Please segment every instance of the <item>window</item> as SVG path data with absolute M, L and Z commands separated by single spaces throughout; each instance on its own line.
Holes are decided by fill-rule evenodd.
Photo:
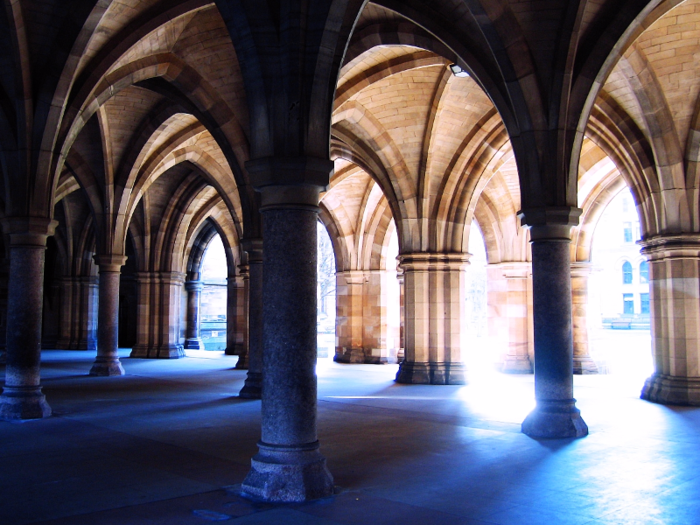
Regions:
M 624 233 L 624 242 L 627 243 L 632 243 L 633 241 L 633 232 L 632 223 L 630 222 L 625 222 L 623 223 Z
M 649 277 L 649 269 L 648 264 L 645 260 L 640 264 L 639 271 L 640 279 L 640 283 L 648 283 Z
M 650 312 L 649 293 L 641 293 L 640 295 L 640 299 L 641 313 L 644 314 L 649 314 Z
M 633 272 L 631 262 L 625 261 L 622 266 L 623 284 L 631 284 L 633 281 Z
M 623 213 L 627 213 L 629 210 L 629 201 L 627 198 L 623 198 L 622 201 L 622 209 Z
M 623 313 L 626 314 L 634 314 L 634 305 L 633 294 L 623 294 Z

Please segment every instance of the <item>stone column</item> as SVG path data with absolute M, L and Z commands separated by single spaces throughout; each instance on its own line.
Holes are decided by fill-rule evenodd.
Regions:
M 155 275 L 151 272 L 136 272 L 138 291 L 137 322 L 137 333 L 136 342 L 129 357 L 136 358 L 140 358 L 157 357 L 155 338 L 156 329 L 155 331 L 156 312 L 154 311 L 152 298 L 157 279 Z
M 399 347 L 397 350 L 397 362 L 402 363 L 405 358 L 405 282 L 403 269 L 398 267 L 396 276 L 399 286 Z
M 366 270 L 362 299 L 363 320 L 362 325 L 362 343 L 364 351 L 364 363 L 371 364 L 383 364 L 389 362 L 390 357 L 387 345 L 387 298 L 383 290 L 384 270 Z
M 462 343 L 461 330 L 465 304 L 465 271 L 469 255 L 465 253 L 446 254 L 414 253 L 400 255 L 399 259 L 404 272 L 405 304 L 405 353 L 396 378 L 398 383 L 462 384 L 466 382 L 464 365 L 462 361 Z
M 186 336 L 184 349 L 204 349 L 204 344 L 200 336 L 201 294 L 203 287 L 203 283 L 198 280 L 190 280 L 185 282 L 185 289 L 187 293 L 187 315 Z
M 95 255 L 95 262 L 99 268 L 99 285 L 97 343 L 97 357 L 90 371 L 91 376 L 119 376 L 125 373 L 118 356 L 118 323 L 120 271 L 126 260 L 126 256 L 112 255 Z
M 78 278 L 70 276 L 64 277 L 61 281 L 62 292 L 61 317 L 59 329 L 59 338 L 56 344 L 56 348 L 66 350 L 71 349 L 75 338 L 76 327 L 78 323 L 76 317 L 80 315 L 78 309 L 74 302 L 74 298 L 78 295 L 74 293 L 74 288 L 79 286 Z
M 599 372 L 596 364 L 590 355 L 588 327 L 588 284 L 593 265 L 589 262 L 573 262 L 571 266 L 572 310 L 573 334 L 573 373 L 579 375 L 586 374 L 595 374 Z
M 42 218 L 7 218 L 2 221 L 4 231 L 10 238 L 10 266 L 9 270 L 5 384 L 0 399 L 0 418 L 8 420 L 36 419 L 51 416 L 51 409 L 47 403 L 40 384 L 40 352 L 43 297 L 43 284 L 46 242 L 48 236 L 53 234 L 57 222 Z
M 248 282 L 249 278 L 247 264 L 240 264 L 238 275 L 230 275 L 227 279 L 227 345 L 225 355 L 238 355 L 239 359 L 236 365 L 236 369 L 248 369 L 248 363 Z
M 588 429 L 575 405 L 573 394 L 573 350 L 570 259 L 570 230 L 572 225 L 576 224 L 581 211 L 575 208 L 546 209 L 521 212 L 522 223 L 530 226 L 532 257 L 534 341 L 535 349 L 535 387 L 536 407 L 522 423 L 522 432 L 534 438 L 554 438 L 579 437 L 587 435 Z
M 318 184 L 308 182 L 294 186 L 262 186 L 261 191 L 264 249 L 263 276 L 263 371 L 262 430 L 258 454 L 251 460 L 252 468 L 242 485 L 243 493 L 269 501 L 301 501 L 330 496 L 333 491 L 333 479 L 320 452 L 317 434 L 317 383 L 315 371 L 317 348 L 317 243 L 318 197 L 322 185 L 326 184 L 333 165 L 331 161 L 319 159 L 301 159 L 297 162 L 270 167 L 267 159 L 247 163 L 248 170 L 259 180 L 271 179 L 268 173 L 284 169 L 290 179 L 317 180 Z M 253 274 L 251 265 L 251 299 L 253 284 Z
M 95 276 L 86 276 L 80 278 L 80 285 L 77 291 L 79 294 L 79 312 L 76 329 L 77 339 L 72 348 L 79 350 L 97 350 L 97 328 L 99 301 L 99 278 Z
M 365 272 L 360 270 L 336 272 L 336 345 L 334 361 L 344 363 L 365 363 L 365 358 L 363 339 L 363 296 L 366 279 Z
M 244 386 L 239 393 L 239 397 L 250 399 L 260 399 L 263 387 L 263 304 L 264 285 L 263 270 L 264 266 L 263 259 L 263 241 L 259 239 L 243 240 L 243 249 L 247 252 L 248 264 L 248 346 L 247 359 L 248 371 Z
M 646 381 L 641 393 L 642 399 L 667 404 L 700 406 L 700 305 L 700 234 L 695 233 L 652 237 L 640 243 L 643 247 L 642 252 L 649 260 L 652 351 L 655 371 Z
M 155 296 L 160 298 L 158 321 L 159 330 L 158 339 L 157 358 L 174 359 L 185 357 L 184 349 L 180 337 L 180 311 L 182 295 L 182 287 L 184 283 L 184 274 L 177 272 L 165 272 L 159 272 L 159 282 L 160 294 Z
M 502 339 L 502 343 L 506 353 L 501 372 L 515 374 L 528 374 L 533 372 L 532 368 L 529 335 L 531 319 L 529 314 L 528 287 L 531 271 L 531 263 L 523 262 L 505 262 L 488 266 L 488 275 L 489 331 L 492 338 Z

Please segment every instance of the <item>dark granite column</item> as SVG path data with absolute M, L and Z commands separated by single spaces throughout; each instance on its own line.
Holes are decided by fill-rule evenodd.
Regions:
M 185 282 L 185 289 L 187 293 L 187 311 L 185 349 L 204 349 L 204 344 L 200 336 L 200 314 L 201 294 L 203 287 L 203 283 L 198 280 L 190 280 Z
M 536 407 L 522 423 L 522 432 L 534 438 L 554 438 L 579 437 L 587 435 L 588 429 L 575 405 L 573 394 L 573 349 L 570 256 L 570 229 L 577 221 L 580 210 L 567 208 L 527 211 L 521 214 L 522 223 L 530 226 L 532 257 L 535 372 L 535 385 Z
M 239 394 L 240 397 L 250 399 L 260 399 L 262 390 L 263 364 L 262 360 L 263 348 L 263 244 L 261 239 L 243 240 L 243 249 L 247 252 L 248 268 L 248 347 L 247 359 L 248 371 L 245 383 Z
M 119 376 L 125 373 L 118 356 L 118 319 L 120 274 L 121 268 L 126 261 L 126 256 L 110 255 L 101 256 L 95 255 L 95 261 L 99 268 L 99 288 L 98 311 L 97 344 L 97 354 L 96 359 L 90 371 L 91 376 Z
M 51 416 L 51 409 L 47 403 L 40 384 L 40 352 L 43 294 L 43 284 L 46 238 L 53 233 L 57 222 L 41 218 L 8 218 L 3 221 L 3 229 L 10 238 L 10 266 L 9 270 L 5 384 L 0 399 L 0 418 L 8 420 L 36 419 Z
M 316 237 L 319 185 L 301 185 L 295 186 L 267 186 L 262 188 L 262 203 L 264 250 L 263 275 L 263 368 L 262 433 L 258 453 L 252 460 L 252 468 L 242 485 L 242 493 L 269 501 L 302 501 L 329 496 L 333 491 L 333 479 L 319 450 L 316 427 L 317 396 L 316 363 L 317 268 Z M 327 166 L 326 175 L 333 168 L 329 161 Z

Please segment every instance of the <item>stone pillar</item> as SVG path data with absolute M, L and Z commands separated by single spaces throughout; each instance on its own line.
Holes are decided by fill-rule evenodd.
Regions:
M 53 234 L 57 222 L 42 218 L 7 218 L 2 221 L 4 230 L 10 239 L 10 266 L 9 270 L 5 384 L 0 399 L 0 418 L 8 420 L 36 419 L 51 416 L 51 409 L 47 403 L 40 384 L 40 352 L 43 297 L 43 284 L 46 242 L 48 236 Z
M 405 282 L 403 270 L 400 266 L 397 270 L 397 280 L 399 284 L 399 347 L 397 350 L 397 362 L 402 363 L 405 358 Z
M 201 294 L 203 287 L 203 283 L 198 280 L 190 280 L 185 282 L 185 289 L 187 293 L 187 315 L 186 336 L 184 349 L 204 349 L 204 344 L 200 336 Z
M 514 374 L 528 374 L 533 372 L 530 354 L 530 340 L 529 335 L 531 320 L 529 302 L 528 286 L 531 272 L 531 264 L 526 262 L 505 262 L 488 266 L 488 292 L 489 330 L 491 339 L 498 339 L 505 351 L 502 372 Z
M 174 359 L 185 357 L 184 349 L 180 337 L 180 309 L 182 294 L 182 287 L 184 283 L 184 274 L 177 272 L 159 272 L 159 282 L 160 294 L 156 295 L 160 297 L 158 321 L 160 331 L 158 341 L 157 358 Z
M 262 186 L 261 191 L 264 249 L 263 276 L 263 371 L 262 430 L 258 454 L 251 460 L 252 468 L 242 485 L 242 491 L 250 496 L 270 501 L 301 501 L 330 496 L 333 492 L 333 479 L 320 452 L 317 434 L 317 383 L 315 371 L 317 348 L 317 243 L 318 197 L 322 184 L 326 184 L 333 165 L 331 161 L 319 159 L 304 159 L 299 167 L 292 163 L 271 167 L 268 159 L 246 164 L 257 180 L 270 180 L 268 173 L 282 169 L 289 172 L 289 178 L 298 178 L 302 171 L 302 180 L 319 180 L 318 184 L 307 183 L 296 186 Z M 253 274 L 251 265 L 251 299 L 253 295 Z
M 248 369 L 248 306 L 248 268 L 247 264 L 240 264 L 238 275 L 230 275 L 227 279 L 227 346 L 225 352 L 226 355 L 238 355 L 239 359 L 236 365 L 237 369 Z
M 646 381 L 641 393 L 641 398 L 658 403 L 700 406 L 700 348 L 699 344 L 700 330 L 700 234 L 695 233 L 652 237 L 640 243 L 643 247 L 642 252 L 649 260 L 652 351 L 655 371 Z
M 138 292 L 137 321 L 137 332 L 136 343 L 133 347 L 130 357 L 135 358 L 141 358 L 156 357 L 157 351 L 153 350 L 153 356 L 150 349 L 155 348 L 155 321 L 156 313 L 153 308 L 152 301 L 153 288 L 155 287 L 156 276 L 151 272 L 136 272 Z
M 80 286 L 78 292 L 80 296 L 78 323 L 76 328 L 77 340 L 73 348 L 79 350 L 97 350 L 97 328 L 99 301 L 99 278 L 95 276 L 86 276 L 80 278 Z
M 573 394 L 573 350 L 570 257 L 570 228 L 577 223 L 580 210 L 573 208 L 525 211 L 521 213 L 522 223 L 530 226 L 532 257 L 534 341 L 535 347 L 535 386 L 536 408 L 527 416 L 522 425 L 522 432 L 534 438 L 554 438 L 579 437 L 587 435 L 588 429 L 575 405 Z
M 362 333 L 364 354 L 364 363 L 371 364 L 383 364 L 388 362 L 391 357 L 387 345 L 387 297 L 383 290 L 384 270 L 366 270 L 362 304 L 363 310 Z
M 2 239 L 0 239 L 0 263 L 0 364 L 4 364 L 6 361 L 6 355 L 5 351 L 6 347 L 7 313 L 9 265 L 9 260 L 4 253 L 5 247 L 3 246 Z
M 588 284 L 593 265 L 589 262 L 573 262 L 571 266 L 572 310 L 573 334 L 573 374 L 598 374 L 598 368 L 590 355 L 588 327 Z
M 78 322 L 75 318 L 79 313 L 74 301 L 77 294 L 74 293 L 74 288 L 80 285 L 76 277 L 64 277 L 61 281 L 62 292 L 61 317 L 59 328 L 59 338 L 56 344 L 56 348 L 65 350 L 72 349 L 72 345 L 75 338 L 74 336 Z
M 363 270 L 336 272 L 336 345 L 334 361 L 344 363 L 365 363 L 365 356 L 363 342 L 363 295 L 366 278 Z
M 398 383 L 462 384 L 466 382 L 464 365 L 462 361 L 462 341 L 461 332 L 465 303 L 465 271 L 469 255 L 465 253 L 447 254 L 414 253 L 400 255 L 399 259 L 404 272 L 405 304 L 405 353 L 396 378 Z
M 247 359 L 248 371 L 244 386 L 239 393 L 239 397 L 250 399 L 260 399 L 263 387 L 263 298 L 264 291 L 263 264 L 263 241 L 259 239 L 243 240 L 243 247 L 247 254 L 248 262 L 248 346 Z
M 99 290 L 97 340 L 97 354 L 96 359 L 90 371 L 91 376 L 119 376 L 125 373 L 118 356 L 118 324 L 120 271 L 126 260 L 126 256 L 112 255 L 95 255 L 95 262 L 99 267 Z

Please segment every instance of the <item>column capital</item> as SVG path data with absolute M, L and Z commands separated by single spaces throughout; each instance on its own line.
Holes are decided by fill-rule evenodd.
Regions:
M 571 238 L 571 227 L 578 225 L 580 216 L 582 212 L 581 208 L 571 207 L 541 207 L 539 208 L 531 208 L 519 211 L 517 214 L 522 226 L 530 229 L 530 235 L 531 241 L 547 240 L 552 241 L 560 240 L 570 242 Z
M 637 242 L 642 247 L 641 252 L 649 261 L 672 259 L 696 259 L 700 258 L 700 233 L 680 233 L 682 234 L 662 235 L 657 235 Z
M 55 229 L 59 223 L 55 220 L 42 217 L 6 217 L 0 221 L 4 232 L 9 235 L 11 246 L 40 246 L 45 247 L 47 237 L 54 235 Z
M 99 268 L 100 273 L 105 272 L 120 272 L 122 266 L 126 263 L 127 257 L 122 255 L 116 255 L 112 254 L 106 255 L 101 255 L 95 254 L 93 257 L 95 263 Z
M 324 190 L 329 186 L 330 175 L 333 171 L 334 163 L 328 158 L 308 157 L 266 157 L 248 160 L 245 165 L 255 189 L 259 191 L 263 188 L 273 186 L 314 186 L 319 191 Z
M 471 255 L 468 253 L 434 253 L 419 252 L 415 253 L 407 253 L 398 255 L 399 264 L 403 271 L 423 271 L 440 270 L 455 271 L 465 269 L 469 264 L 469 259 Z

